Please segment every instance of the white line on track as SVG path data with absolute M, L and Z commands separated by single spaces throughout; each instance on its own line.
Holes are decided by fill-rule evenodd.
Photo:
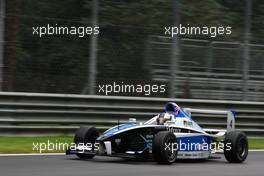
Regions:
M 252 152 L 257 152 L 258 151 L 263 152 L 264 150 L 264 149 L 251 149 L 253 150 L 248 150 Z
M 65 153 L 23 153 L 25 154 L 22 153 L 20 154 L 0 154 L 0 158 L 2 156 L 54 156 L 61 155 L 65 155 Z
M 61 156 L 66 154 L 64 153 L 24 153 L 24 154 L 22 153 L 20 154 L 0 154 L 0 158 L 2 156 Z M 264 149 L 251 149 L 253 150 L 248 150 L 251 152 L 264 152 Z

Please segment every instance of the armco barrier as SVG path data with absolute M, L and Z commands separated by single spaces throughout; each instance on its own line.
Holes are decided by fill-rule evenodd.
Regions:
M 250 135 L 259 136 L 264 136 L 264 103 L 260 102 L 248 102 L 230 101 L 208 100 L 186 99 L 151 98 L 147 97 L 92 96 L 88 95 L 53 94 L 52 94 L 0 92 L 0 135 L 29 134 L 41 134 L 45 135 L 52 134 L 71 134 L 81 125 L 91 125 L 103 130 L 108 128 L 120 122 L 121 123 L 131 118 L 135 118 L 139 121 L 144 121 L 161 112 L 165 103 L 171 101 L 176 102 L 182 107 L 226 110 L 231 109 L 237 111 L 236 127 L 244 131 Z M 203 127 L 212 128 L 224 128 L 226 123 L 226 117 L 219 115 L 197 114 L 193 114 L 193 118 Z

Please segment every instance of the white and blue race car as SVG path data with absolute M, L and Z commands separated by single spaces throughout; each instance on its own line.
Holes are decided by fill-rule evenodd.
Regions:
M 241 163 L 247 158 L 248 152 L 248 141 L 245 133 L 235 130 L 235 113 L 232 111 L 206 110 L 186 108 L 182 109 L 175 103 L 170 103 L 165 104 L 164 112 L 156 116 L 145 122 L 137 122 L 136 119 L 130 119 L 130 121 L 124 124 L 119 124 L 109 129 L 100 135 L 96 128 L 92 127 L 80 127 L 75 134 L 74 142 L 75 146 L 70 148 L 66 152 L 66 154 L 75 154 L 79 157 L 85 159 L 90 159 L 97 155 L 106 156 L 127 157 L 154 158 L 158 163 L 165 164 L 171 164 L 177 159 L 204 159 L 213 158 L 215 153 L 223 153 L 227 161 L 234 163 Z M 223 114 L 227 116 L 227 127 L 225 130 L 213 129 L 202 129 L 191 117 L 192 112 L 198 113 L 215 114 Z

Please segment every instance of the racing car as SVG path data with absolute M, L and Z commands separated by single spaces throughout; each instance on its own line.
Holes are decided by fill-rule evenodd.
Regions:
M 107 130 L 100 135 L 98 131 L 95 127 L 91 127 L 81 126 L 76 132 L 74 139 L 75 146 L 67 149 L 66 154 L 76 154 L 79 158 L 86 159 L 92 159 L 95 155 L 106 156 L 137 158 L 151 158 L 161 164 L 172 164 L 177 159 L 204 159 L 215 158 L 214 153 L 219 153 L 223 154 L 228 162 L 233 163 L 241 163 L 246 160 L 248 153 L 248 142 L 247 137 L 244 132 L 235 130 L 235 111 L 209 110 L 186 108 L 181 108 L 176 103 L 170 102 L 164 106 L 164 111 L 148 120 L 145 122 L 137 122 L 136 119 L 129 119 L 128 123 L 119 124 Z M 192 118 L 192 113 L 213 114 L 219 114 L 226 115 L 227 119 L 226 129 L 205 129 L 198 125 Z

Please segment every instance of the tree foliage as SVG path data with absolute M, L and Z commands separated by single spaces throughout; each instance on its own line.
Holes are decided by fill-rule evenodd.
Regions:
M 10 68 L 14 72 L 12 77 L 6 77 L 5 83 L 11 85 L 13 91 L 53 92 L 66 93 L 80 93 L 87 80 L 90 41 L 90 37 L 79 38 L 75 36 L 47 36 L 40 38 L 32 35 L 32 26 L 45 26 L 48 24 L 67 26 L 89 26 L 91 21 L 92 0 L 25 0 L 21 1 L 13 0 L 8 0 L 8 2 L 17 2 L 17 12 L 11 3 L 7 3 L 7 13 L 6 24 L 11 23 L 12 20 L 17 19 L 16 24 L 19 27 L 15 35 L 11 30 L 12 25 L 7 25 L 6 30 L 6 36 L 11 36 L 12 44 L 15 49 L 11 50 L 16 54 L 6 54 L 4 58 L 8 61 L 12 60 L 16 62 L 6 62 L 7 69 L 5 74 L 10 74 Z M 144 67 L 144 60 L 146 48 L 146 42 L 149 35 L 163 35 L 165 26 L 173 24 L 173 0 L 99 0 L 99 19 L 100 33 L 98 41 L 98 82 L 110 80 L 133 80 L 138 81 L 148 79 L 148 75 Z M 186 1 L 180 0 L 180 13 L 181 23 L 202 26 L 219 25 L 232 26 L 233 32 L 230 38 L 219 38 L 219 40 L 243 41 L 244 14 L 245 2 L 240 0 L 202 0 L 204 1 L 190 0 Z M 254 0 L 253 4 L 252 25 L 252 41 L 260 43 L 263 43 L 263 37 L 264 3 L 260 0 Z M 6 53 L 10 53 L 9 46 L 6 45 Z

